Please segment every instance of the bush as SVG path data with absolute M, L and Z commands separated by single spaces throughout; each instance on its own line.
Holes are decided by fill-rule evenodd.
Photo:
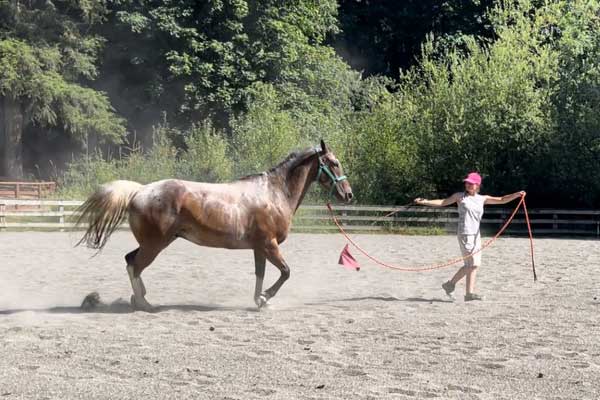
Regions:
M 208 121 L 202 124 L 193 126 L 185 139 L 185 145 L 186 149 L 179 158 L 177 165 L 177 176 L 180 178 L 194 181 L 215 182 L 223 182 L 231 179 L 233 172 L 233 163 L 229 155 L 229 144 L 220 131 L 217 131 Z
M 153 143 L 146 154 L 140 145 L 135 142 L 124 156 L 121 152 L 116 159 L 110 154 L 104 158 L 100 152 L 74 160 L 68 164 L 64 173 L 56 178 L 59 187 L 57 197 L 83 199 L 99 186 L 110 181 L 120 179 L 136 181 L 143 184 L 163 179 L 174 177 L 177 163 L 177 153 L 167 136 L 167 129 L 162 125 L 154 129 Z
M 281 161 L 292 151 L 308 144 L 308 140 L 302 134 L 296 122 L 288 112 L 280 109 L 279 95 L 271 85 L 260 85 L 255 88 L 254 98 L 247 112 L 231 122 L 232 130 L 232 156 L 235 161 L 235 171 L 237 176 L 261 172 L 267 170 Z

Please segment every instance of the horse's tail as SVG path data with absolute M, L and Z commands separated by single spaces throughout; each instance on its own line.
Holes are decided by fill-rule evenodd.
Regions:
M 129 204 L 134 195 L 138 192 L 142 185 L 136 182 L 123 180 L 117 180 L 105 184 L 98 188 L 77 210 L 80 214 L 76 223 L 77 226 L 84 224 L 88 225 L 86 232 L 77 245 L 84 243 L 91 248 L 98 249 L 102 249 L 111 235 L 123 221 L 127 214 Z

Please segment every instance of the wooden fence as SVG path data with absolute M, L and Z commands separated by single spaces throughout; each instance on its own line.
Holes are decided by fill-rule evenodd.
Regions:
M 434 229 L 450 233 L 455 232 L 458 215 L 455 207 L 442 208 L 414 207 L 359 206 L 338 205 L 333 207 L 337 218 L 348 232 L 418 232 L 423 229 Z M 26 200 L 0 200 L 0 230 L 13 229 L 37 229 L 62 230 L 74 227 L 72 220 L 77 206 L 81 205 L 82 201 Z M 600 210 L 575 210 L 533 209 L 529 211 L 532 228 L 535 235 L 580 236 L 600 238 Z M 318 205 L 306 205 L 300 207 L 294 219 L 294 231 L 315 232 L 337 231 L 337 227 L 332 223 L 327 207 Z M 488 234 L 494 234 L 509 217 L 513 209 L 487 206 L 481 229 Z M 527 230 L 523 212 L 519 211 L 505 233 L 512 235 L 525 235 Z M 14 210 L 14 206 L 19 206 L 19 210 Z
M 16 182 L 0 181 L 0 198 L 23 199 L 35 199 L 39 200 L 56 190 L 56 182 Z

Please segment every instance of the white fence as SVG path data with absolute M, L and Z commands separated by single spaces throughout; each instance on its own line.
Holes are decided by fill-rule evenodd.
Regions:
M 455 207 L 440 208 L 418 207 L 358 206 L 339 205 L 334 207 L 335 215 L 347 231 L 374 232 L 399 232 L 425 228 L 435 228 L 451 232 L 455 231 L 457 219 L 457 211 Z M 82 201 L 34 200 L 0 200 L 0 230 L 15 229 L 38 229 L 61 230 L 73 228 L 73 217 Z M 583 236 L 600 238 L 600 210 L 578 210 L 532 209 L 529 213 L 534 234 L 539 235 Z M 337 227 L 332 223 L 327 207 L 318 205 L 303 205 L 294 218 L 294 230 L 314 232 L 336 231 Z M 514 210 L 488 206 L 482 222 L 482 229 L 489 233 L 496 232 Z M 523 212 L 519 211 L 505 233 L 515 235 L 526 234 L 527 229 Z

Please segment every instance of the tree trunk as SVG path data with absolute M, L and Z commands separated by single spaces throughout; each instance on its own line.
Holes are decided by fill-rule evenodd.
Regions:
M 10 96 L 0 97 L 0 175 L 15 179 L 21 179 L 23 176 L 22 153 L 22 141 L 24 117 L 21 103 Z

